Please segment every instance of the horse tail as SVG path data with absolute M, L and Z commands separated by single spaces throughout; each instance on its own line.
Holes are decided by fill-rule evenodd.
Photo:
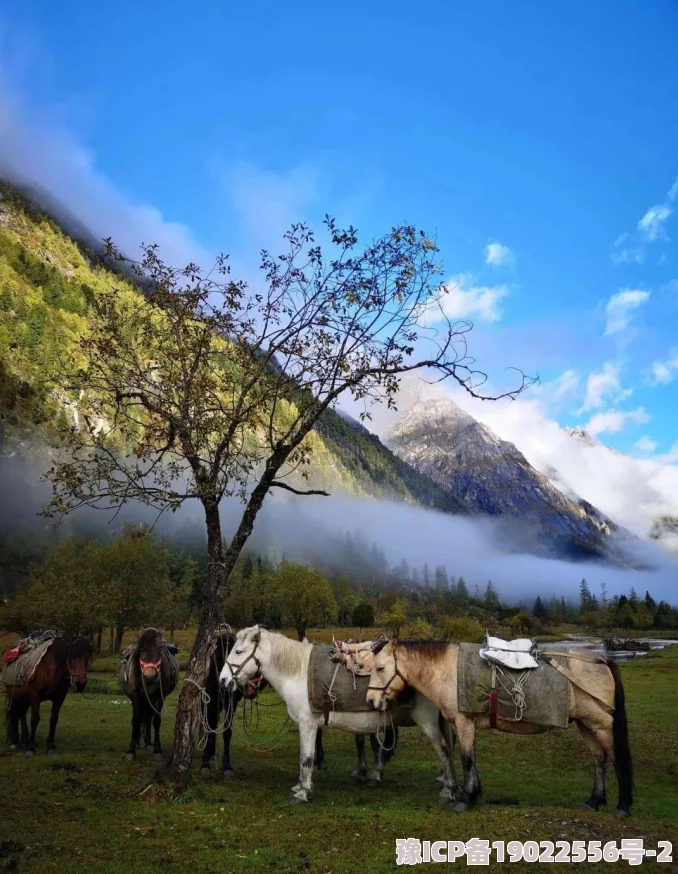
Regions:
M 613 744 L 615 760 L 615 767 L 619 789 L 619 807 L 624 810 L 628 810 L 633 802 L 633 793 L 634 785 L 633 780 L 632 761 L 629 744 L 628 725 L 623 684 L 618 665 L 610 659 L 607 664 L 614 680 L 615 690 L 614 694 L 613 735 Z

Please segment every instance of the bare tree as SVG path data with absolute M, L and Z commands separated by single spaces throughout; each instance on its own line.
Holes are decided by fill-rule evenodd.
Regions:
M 329 216 L 325 221 L 333 258 L 327 261 L 306 224 L 294 225 L 285 236 L 286 253 L 276 258 L 262 252 L 263 282 L 252 288 L 232 278 L 227 258 L 221 256 L 207 274 L 193 264 L 177 270 L 162 263 L 155 246 L 143 247 L 143 259 L 134 267 L 143 279 L 144 295 L 123 289 L 98 296 L 91 329 L 81 344 L 80 359 L 67 389 L 77 399 L 82 423 L 64 435 L 64 449 L 47 474 L 54 488 L 49 513 L 60 515 L 84 505 L 117 508 L 132 500 L 173 512 L 189 499 L 201 501 L 206 522 L 208 567 L 202 614 L 178 704 L 172 752 L 165 775 L 180 783 L 188 780 L 193 749 L 190 717 L 206 675 L 208 650 L 230 574 L 248 538 L 266 495 L 275 487 L 301 495 L 326 494 L 301 487 L 311 459 L 307 436 L 323 412 L 345 394 L 362 404 L 365 418 L 372 403 L 383 402 L 394 408 L 401 375 L 420 370 L 436 381 L 449 377 L 478 398 L 485 378 L 466 355 L 467 322 L 451 324 L 444 316 L 444 288 L 435 241 L 410 226 L 397 227 L 371 244 L 361 248 L 355 229 L 341 230 Z M 219 507 L 225 497 L 238 497 L 245 507 L 234 535 L 224 544 Z M 499 396 L 514 398 L 527 383 L 523 376 L 518 387 Z M 111 242 L 107 240 L 109 254 L 124 261 Z

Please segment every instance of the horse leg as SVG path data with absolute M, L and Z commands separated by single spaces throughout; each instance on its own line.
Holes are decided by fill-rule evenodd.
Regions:
M 365 734 L 355 734 L 355 741 L 358 758 L 357 766 L 351 776 L 352 785 L 364 785 L 368 775 L 368 770 L 365 752 Z
M 325 758 L 322 737 L 322 729 L 319 728 L 316 737 L 316 741 L 314 763 L 314 770 L 318 771 L 322 770 Z
M 369 738 L 374 760 L 374 769 L 369 775 L 365 785 L 370 788 L 379 788 L 381 784 L 388 748 L 393 746 L 395 742 L 395 735 L 393 729 L 387 728 L 384 733 L 384 742 L 382 746 L 375 734 L 370 734 Z
M 459 794 L 459 799 L 453 808 L 456 813 L 465 811 L 478 800 L 482 792 L 482 785 L 476 768 L 475 739 L 476 727 L 473 718 L 460 713 L 455 717 L 455 725 L 459 741 L 464 774 L 464 782 L 462 790 Z
M 299 722 L 300 756 L 300 772 L 298 785 L 293 788 L 290 800 L 294 803 L 300 803 L 309 801 L 313 790 L 313 772 L 314 756 L 318 726 L 315 721 Z
M 439 796 L 439 802 L 442 806 L 454 800 L 457 789 L 457 784 L 453 757 L 456 737 L 451 725 L 441 715 L 437 723 L 426 723 L 419 726 L 433 745 L 442 765 L 441 774 L 436 779 L 444 785 Z
M 10 742 L 10 750 L 18 750 L 23 740 L 27 739 L 28 735 L 27 728 L 24 736 L 20 738 L 19 728 L 20 718 L 25 724 L 25 713 L 20 715 L 16 700 L 10 697 L 8 705 L 6 721 Z
M 153 749 L 153 759 L 157 761 L 163 760 L 163 756 L 160 738 L 161 716 L 160 710 L 153 713 L 152 718 L 154 732 Z M 149 718 L 149 724 L 150 722 L 150 716 Z
M 31 727 L 26 750 L 25 757 L 32 757 L 35 753 L 37 728 L 40 721 L 40 696 L 36 693 L 31 694 Z
M 131 732 L 130 743 L 126 755 L 127 760 L 134 760 L 136 757 L 136 750 L 140 743 L 142 720 L 142 706 L 138 695 L 135 695 L 132 700 L 133 712 L 132 711 Z
M 606 769 L 608 758 L 608 754 L 605 749 L 600 743 L 591 729 L 580 721 L 576 720 L 577 728 L 593 756 L 594 762 L 594 783 L 591 795 L 584 803 L 585 807 L 597 811 L 600 806 L 607 804 L 606 793 Z
M 222 734 L 223 743 L 222 764 L 222 771 L 224 776 L 228 778 L 234 778 L 235 774 L 230 761 L 230 747 L 232 736 L 232 725 L 239 699 L 235 697 L 235 693 L 232 692 L 229 700 L 226 706 L 224 726 Z
M 143 723 L 143 727 L 144 745 L 145 750 L 149 750 L 152 746 L 151 735 L 151 726 L 153 719 L 153 714 L 149 711 Z
M 63 696 L 53 699 L 51 707 L 49 731 L 46 744 L 47 755 L 52 755 L 57 752 L 55 742 L 55 733 L 61 707 L 65 699 L 65 693 Z
M 21 742 L 21 746 L 26 747 L 28 743 L 29 731 L 27 720 L 27 715 L 29 706 L 28 703 L 19 716 Z
M 596 720 L 596 722 L 585 726 L 592 736 L 596 744 L 605 755 L 607 762 L 611 762 L 614 766 L 619 786 L 619 796 L 616 813 L 619 816 L 630 816 L 630 810 L 632 803 L 632 784 L 629 775 L 623 773 L 623 764 L 618 761 L 615 754 L 615 746 L 612 719 L 607 726 L 601 724 L 601 720 Z M 603 773 L 603 794 L 604 790 L 604 771 Z

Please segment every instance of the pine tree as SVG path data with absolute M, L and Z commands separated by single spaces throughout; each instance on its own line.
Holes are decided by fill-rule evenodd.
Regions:
M 489 580 L 484 594 L 483 602 L 486 609 L 495 613 L 500 607 L 500 602 L 496 591 L 493 586 L 491 580 Z
M 540 596 L 537 596 L 533 608 L 532 613 L 537 619 L 543 620 L 547 618 L 548 612 Z

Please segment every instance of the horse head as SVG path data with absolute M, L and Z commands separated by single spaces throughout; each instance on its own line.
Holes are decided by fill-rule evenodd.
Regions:
M 71 681 L 72 688 L 77 692 L 84 692 L 88 679 L 87 674 L 89 667 L 94 655 L 94 648 L 90 639 L 86 637 L 78 637 L 67 645 L 66 658 Z
M 162 661 L 163 641 L 162 633 L 157 629 L 153 628 L 148 628 L 142 634 L 137 643 L 137 652 L 139 660 L 139 669 L 143 681 L 147 683 L 151 683 L 160 679 L 161 675 Z
M 219 680 L 223 686 L 233 688 L 236 684 L 245 689 L 249 688 L 251 683 L 261 674 L 261 663 L 257 655 L 261 640 L 261 628 L 256 625 L 249 628 L 243 629 L 236 634 L 234 643 L 224 663 Z
M 373 657 L 372 671 L 367 696 L 367 702 L 376 710 L 384 711 L 406 687 L 407 681 L 398 663 L 397 642 L 379 638 L 372 651 Z

